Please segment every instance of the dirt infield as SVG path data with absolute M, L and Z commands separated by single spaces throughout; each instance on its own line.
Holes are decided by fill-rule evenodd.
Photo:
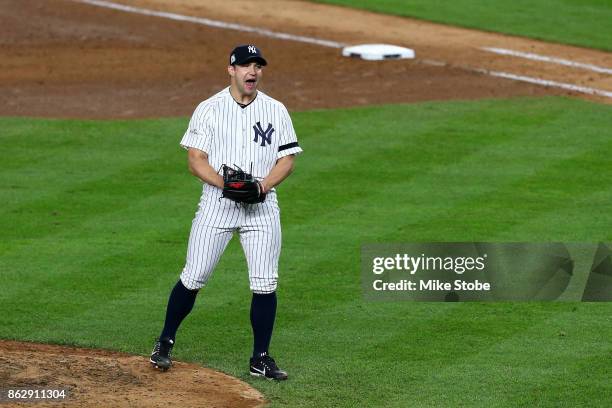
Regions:
M 148 358 L 107 351 L 8 341 L 0 341 L 0 390 L 4 395 L 0 396 L 1 407 L 23 406 L 36 402 L 35 407 L 71 407 L 94 406 L 119 407 L 167 407 L 171 406 L 194 407 L 198 406 L 235 408 L 260 407 L 264 405 L 264 397 L 247 384 L 227 375 L 192 364 L 177 363 L 173 370 L 163 373 L 154 369 L 148 364 Z M 7 389 L 66 390 L 66 399 L 49 401 L 31 399 L 20 403 L 11 403 L 6 397 Z
M 245 1 L 143 0 L 122 2 L 138 6 L 265 27 L 269 29 L 351 43 L 386 42 L 412 46 L 417 52 L 417 60 L 370 62 L 341 57 L 338 49 L 264 37 L 258 35 L 106 9 L 68 0 L 0 0 L 0 100 L 0 115 L 97 118 L 189 116 L 197 103 L 227 84 L 226 66 L 229 50 L 236 44 L 254 42 L 262 48 L 271 64 L 266 68 L 263 90 L 284 101 L 291 110 L 434 100 L 490 98 L 526 95 L 562 94 L 584 96 L 568 91 L 497 78 L 473 71 L 474 68 L 501 69 L 520 74 L 612 88 L 609 75 L 586 72 L 571 68 L 484 53 L 477 46 L 505 46 L 564 56 L 571 54 L 593 63 L 608 64 L 611 59 L 607 53 L 449 27 L 305 2 L 269 0 L 255 3 Z

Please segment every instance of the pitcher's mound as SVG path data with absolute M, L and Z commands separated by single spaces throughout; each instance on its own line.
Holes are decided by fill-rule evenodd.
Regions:
M 179 406 L 190 407 L 262 407 L 265 401 L 262 395 L 247 384 L 227 375 L 192 364 L 177 362 L 169 372 L 162 372 L 151 367 L 147 357 L 129 355 L 117 352 L 0 340 L 0 392 L 0 401 L 3 407 L 23 406 L 23 402 L 37 401 L 36 408 L 65 406 L 159 407 Z M 28 399 L 20 399 L 21 405 L 14 399 L 8 399 L 8 392 L 15 389 L 39 390 Z M 48 390 L 65 390 L 65 399 L 45 400 L 41 397 L 53 394 Z

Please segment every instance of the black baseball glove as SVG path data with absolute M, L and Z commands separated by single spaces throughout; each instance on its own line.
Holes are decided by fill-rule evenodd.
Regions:
M 237 165 L 235 169 L 224 164 L 222 167 L 224 184 L 223 193 L 222 197 L 229 199 L 238 203 L 243 203 L 252 204 L 264 202 L 266 197 L 262 187 L 258 180 L 254 179 L 252 175 L 243 171 Z

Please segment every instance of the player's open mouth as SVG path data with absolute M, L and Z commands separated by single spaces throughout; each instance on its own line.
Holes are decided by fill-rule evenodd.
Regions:
M 250 89 L 254 88 L 256 84 L 256 80 L 254 79 L 247 79 L 245 82 L 245 86 L 249 89 Z

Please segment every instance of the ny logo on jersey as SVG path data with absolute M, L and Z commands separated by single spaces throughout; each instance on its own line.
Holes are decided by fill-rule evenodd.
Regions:
M 255 46 L 250 45 L 249 47 L 248 45 L 248 49 L 249 53 L 256 54 L 257 52 L 257 50 Z
M 264 131 L 259 121 L 253 127 L 255 133 L 253 141 L 258 144 L 260 136 L 261 138 L 261 142 L 260 146 L 265 148 L 266 143 L 271 144 L 272 139 L 272 135 L 275 130 L 269 122 L 267 129 Z

